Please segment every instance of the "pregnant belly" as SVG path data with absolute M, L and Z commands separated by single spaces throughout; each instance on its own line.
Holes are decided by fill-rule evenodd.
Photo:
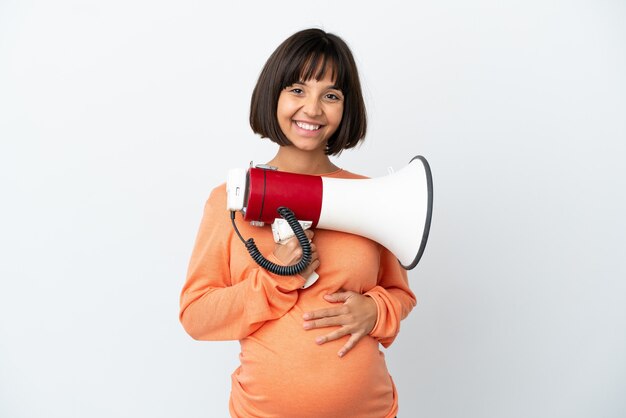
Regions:
M 336 354 L 347 340 L 348 336 L 322 345 L 315 344 L 315 337 L 331 332 L 332 328 L 305 331 L 302 327 L 301 312 L 292 312 L 277 320 L 270 321 L 251 336 L 241 341 L 240 367 L 233 375 L 233 388 L 231 396 L 231 407 L 236 416 L 289 417 L 385 417 L 394 412 L 396 402 L 394 388 L 377 341 L 369 336 L 363 338 L 342 359 Z

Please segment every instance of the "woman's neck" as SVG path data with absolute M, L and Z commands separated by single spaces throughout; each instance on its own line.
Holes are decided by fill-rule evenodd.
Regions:
M 323 153 L 306 152 L 296 149 L 292 146 L 280 146 L 276 156 L 266 164 L 276 167 L 282 171 L 304 174 L 323 174 L 332 172 L 340 169 L 336 165 L 332 163 L 327 155 Z

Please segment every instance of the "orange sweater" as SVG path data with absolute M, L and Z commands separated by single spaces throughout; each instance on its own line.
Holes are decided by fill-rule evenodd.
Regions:
M 415 297 L 409 288 L 406 274 L 392 254 L 377 243 L 359 236 L 328 230 L 316 230 L 314 239 L 321 264 L 317 271 L 320 277 L 315 284 L 304 290 L 300 289 L 305 280 L 300 276 L 277 276 L 257 266 L 233 230 L 226 207 L 225 184 L 213 190 L 207 202 L 191 259 L 186 282 L 182 290 L 180 319 L 186 331 L 194 338 L 200 340 L 241 340 L 240 366 L 232 375 L 230 410 L 232 417 L 301 417 L 342 417 L 374 418 L 395 417 L 398 408 L 397 394 L 379 345 L 389 346 L 399 331 L 400 323 L 415 305 Z M 348 336 L 320 345 L 315 344 L 315 337 L 330 333 L 331 328 L 303 330 L 302 313 L 330 306 L 322 297 L 341 290 L 350 290 L 371 296 L 378 307 L 377 323 L 369 336 L 363 338 L 341 359 L 336 353 L 347 342 Z M 254 237 L 258 247 L 268 259 L 278 262 L 272 255 L 274 244 L 270 227 L 252 227 L 238 215 L 236 224 L 245 238 Z M 357 179 L 364 177 L 341 170 L 324 176 Z

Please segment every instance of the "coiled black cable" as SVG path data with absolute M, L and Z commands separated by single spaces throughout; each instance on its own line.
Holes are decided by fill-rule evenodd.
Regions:
M 300 224 L 294 214 L 289 208 L 283 207 L 279 207 L 277 211 L 281 217 L 287 221 L 294 233 L 302 249 L 302 256 L 298 263 L 287 266 L 278 265 L 266 259 L 257 248 L 253 238 L 246 240 L 242 237 L 235 223 L 235 212 L 231 210 L 231 220 L 236 233 L 240 239 L 245 245 L 250 255 L 259 266 L 275 274 L 284 276 L 295 275 L 304 270 L 311 263 L 311 248 L 309 240 Z

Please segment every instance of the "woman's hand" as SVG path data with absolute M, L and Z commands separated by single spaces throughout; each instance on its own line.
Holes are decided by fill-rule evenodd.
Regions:
M 350 338 L 338 353 L 339 357 L 343 357 L 348 351 L 354 347 L 359 340 L 370 333 L 376 324 L 377 316 L 377 306 L 372 298 L 352 291 L 345 291 L 323 296 L 325 300 L 332 303 L 339 303 L 344 302 L 342 306 L 323 309 L 305 313 L 303 316 L 304 322 L 303 326 L 306 330 L 334 326 L 340 326 L 338 329 L 324 336 L 320 336 L 315 340 L 319 345 L 342 337 L 346 335 L 351 334 Z
M 292 265 L 297 263 L 302 257 L 302 249 L 297 238 L 294 236 L 289 239 L 282 244 L 277 243 L 272 254 L 284 265 Z M 306 279 L 318 268 L 320 264 L 315 244 L 311 241 L 311 261 L 307 268 L 299 274 Z M 313 240 L 314 232 L 310 230 L 304 230 L 305 233 L 310 241 Z

